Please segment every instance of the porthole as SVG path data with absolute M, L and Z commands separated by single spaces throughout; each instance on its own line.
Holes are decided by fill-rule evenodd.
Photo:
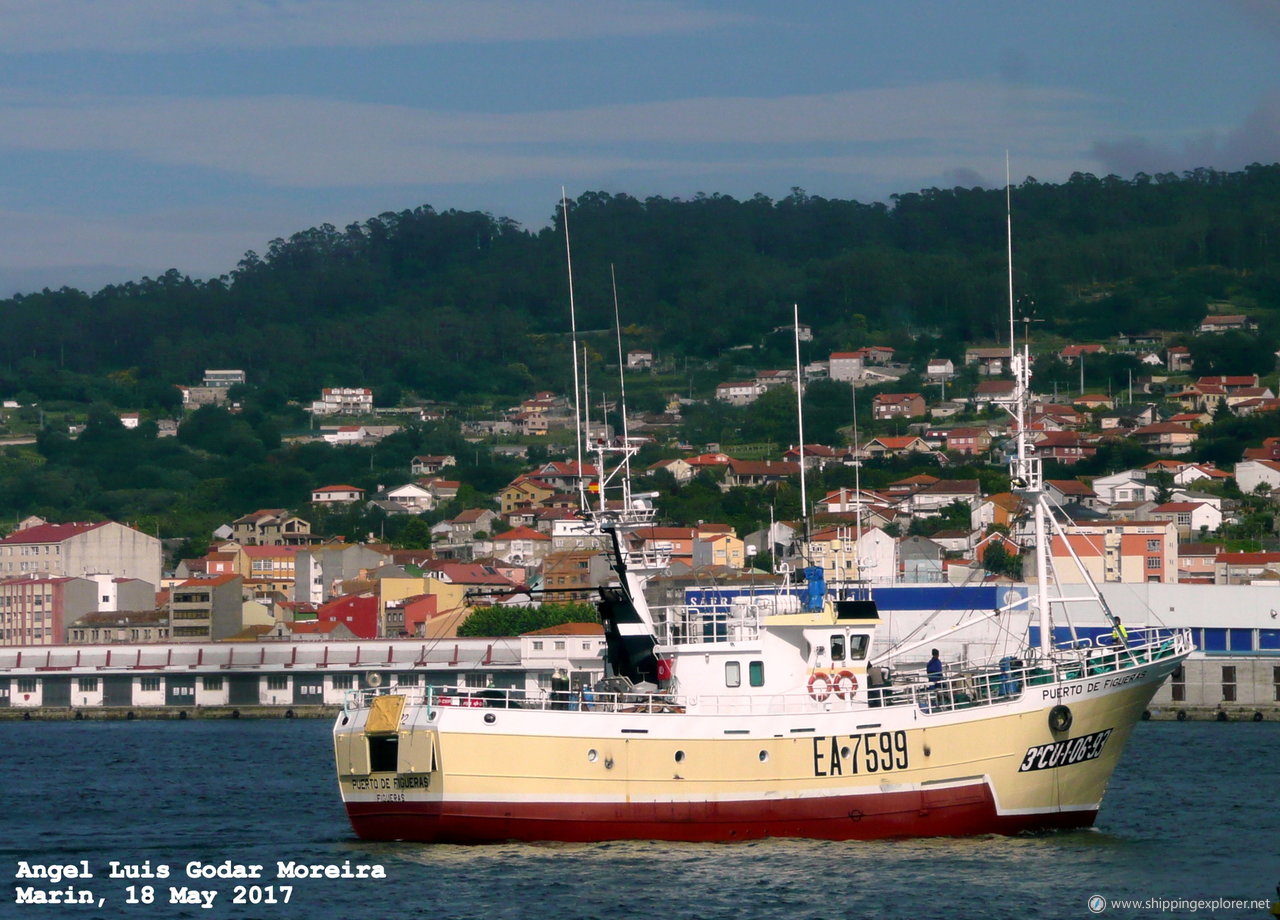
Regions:
M 589 762 L 593 763 L 597 761 L 598 757 L 598 752 L 594 749 L 590 749 L 587 753 L 587 758 Z
M 848 746 L 840 747 L 840 757 L 847 760 L 851 755 L 851 750 Z
M 679 750 L 675 752 L 674 758 L 677 763 L 683 762 L 685 758 L 685 751 Z
M 761 750 L 759 753 L 759 760 L 763 763 L 768 762 L 769 758 L 769 753 L 765 750 Z

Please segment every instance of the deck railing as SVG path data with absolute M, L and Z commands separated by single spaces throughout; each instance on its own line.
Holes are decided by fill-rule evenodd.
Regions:
M 888 684 L 868 686 L 865 694 L 841 694 L 838 690 L 819 700 L 805 693 L 782 694 L 688 695 L 661 693 L 526 690 L 522 688 L 470 688 L 419 686 L 354 690 L 347 693 L 344 710 L 366 708 L 374 696 L 392 693 L 406 696 L 409 702 L 432 710 L 451 707 L 610 713 L 721 715 L 796 714 L 846 710 L 865 711 L 910 705 L 925 713 L 942 713 L 1018 700 L 1030 688 L 1136 669 L 1193 650 L 1188 629 L 1133 629 L 1125 646 L 1099 645 L 1085 639 L 1056 650 L 1052 659 L 1024 662 L 1014 656 L 956 667 L 936 678 L 921 669 L 894 672 Z

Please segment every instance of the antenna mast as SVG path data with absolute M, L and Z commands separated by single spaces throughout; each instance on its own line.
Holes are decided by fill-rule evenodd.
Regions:
M 807 496 L 805 458 L 805 445 L 803 423 L 803 380 L 800 362 L 798 308 L 798 304 L 793 304 L 793 322 L 795 357 L 796 373 L 796 385 L 798 421 L 800 477 L 802 521 L 806 522 L 807 529 Z
M 630 443 L 625 392 L 625 370 L 621 336 L 620 314 L 618 300 L 615 268 L 612 262 L 610 268 L 614 307 L 618 358 L 619 364 L 620 404 L 619 408 L 622 426 L 623 448 L 630 448 Z M 624 461 L 629 475 L 630 453 L 624 451 Z
M 578 361 L 576 316 L 569 230 L 569 220 L 566 193 L 562 185 L 562 218 L 564 227 L 569 300 L 571 319 L 571 334 L 573 357 L 573 390 L 575 421 L 575 439 L 579 504 L 579 509 L 586 511 L 586 488 L 584 480 L 583 453 L 582 410 L 579 387 L 579 368 Z

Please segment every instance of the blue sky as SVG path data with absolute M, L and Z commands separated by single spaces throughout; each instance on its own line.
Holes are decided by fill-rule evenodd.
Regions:
M 1008 0 L 451 0 L 0 0 L 0 295 L 67 284 L 89 290 L 174 269 L 203 279 L 228 273 L 246 251 L 320 223 L 346 224 L 417 205 L 487 211 L 535 228 L 547 223 L 563 185 L 571 197 L 589 189 L 684 198 L 700 192 L 780 198 L 796 185 L 815 195 L 870 201 L 931 186 L 1000 185 L 1008 149 L 1015 177 L 1057 182 L 1076 172 L 1133 174 L 1280 161 L 1280 2 L 1270 0 L 1078 0 L 1044 3 Z

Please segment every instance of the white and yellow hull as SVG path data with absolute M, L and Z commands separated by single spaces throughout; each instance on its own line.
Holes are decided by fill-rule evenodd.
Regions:
M 752 715 L 596 712 L 440 707 L 413 700 L 397 703 L 392 724 L 370 726 L 371 708 L 349 708 L 334 727 L 340 788 L 355 832 L 363 838 L 443 841 L 660 839 L 710 841 L 780 836 L 842 839 L 982 834 L 1091 825 L 1130 732 L 1180 655 L 1109 674 L 1025 689 L 1007 702 L 930 713 L 915 705 L 818 709 L 803 713 Z M 394 738 L 394 761 L 371 752 L 370 737 Z M 1070 727 L 1053 731 L 1049 711 L 1062 704 L 1070 710 Z

